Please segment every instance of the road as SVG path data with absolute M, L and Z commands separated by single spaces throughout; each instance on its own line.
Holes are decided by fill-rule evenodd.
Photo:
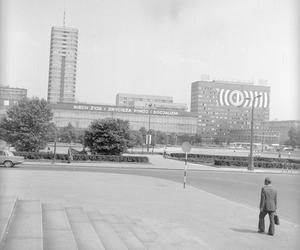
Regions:
M 240 203 L 246 206 L 253 208 L 258 209 L 260 194 L 260 190 L 263 184 L 266 173 L 248 173 L 226 172 L 195 170 L 189 170 L 187 180 L 187 189 L 189 185 L 206 191 L 229 200 Z M 281 217 L 289 221 L 300 225 L 300 218 L 299 214 L 300 208 L 300 175 L 273 174 L 269 174 L 273 182 L 273 185 L 278 189 L 278 202 L 279 200 L 278 212 Z M 16 171 L 29 169 L 42 170 L 65 171 L 85 171 L 103 173 L 113 173 L 120 174 L 139 175 L 165 179 L 177 182 L 182 183 L 183 179 L 183 174 L 182 170 L 151 169 L 131 168 L 107 168 L 103 167 L 99 168 L 95 167 L 79 166 L 75 167 L 70 164 L 68 167 L 52 166 L 23 165 L 18 168 L 12 169 L 7 169 L 7 171 Z

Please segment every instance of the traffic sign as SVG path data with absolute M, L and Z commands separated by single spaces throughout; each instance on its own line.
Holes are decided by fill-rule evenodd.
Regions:
M 181 147 L 183 151 L 183 152 L 187 153 L 191 151 L 191 144 L 188 142 L 183 142 L 182 146 Z

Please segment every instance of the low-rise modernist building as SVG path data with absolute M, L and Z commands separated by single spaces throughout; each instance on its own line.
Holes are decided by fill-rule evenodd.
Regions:
M 279 141 L 280 137 L 279 132 L 275 131 L 271 131 L 266 129 L 265 130 L 259 129 L 257 129 L 253 131 L 253 143 L 258 143 L 262 145 L 272 145 L 279 144 Z M 234 129 L 229 131 L 229 135 L 230 141 L 233 142 L 237 142 L 250 143 L 250 139 L 251 135 L 250 130 Z
M 0 119 L 4 117 L 6 114 L 7 109 L 13 105 L 16 104 L 22 99 L 27 97 L 27 89 L 21 88 L 13 88 L 6 86 L 0 85 Z
M 138 130 L 143 126 L 146 130 L 150 129 L 170 133 L 195 135 L 197 131 L 197 117 L 194 113 L 177 110 L 150 108 L 139 108 L 122 106 L 102 105 L 94 105 L 79 103 L 60 103 L 51 105 L 54 115 L 53 119 L 55 124 L 59 127 L 67 126 L 69 122 L 76 128 L 81 129 L 87 128 L 91 122 L 97 119 L 112 118 L 125 120 L 129 120 L 129 125 L 132 130 Z
M 162 109 L 168 109 L 186 111 L 187 109 L 187 105 L 183 103 L 174 103 L 173 101 L 173 97 L 169 96 L 144 95 L 131 94 L 127 94 L 119 93 L 116 97 L 116 105 L 119 106 L 123 106 L 141 108 L 149 108 L 147 107 Z
M 279 134 L 279 143 L 282 144 L 283 144 L 290 139 L 289 138 L 288 133 L 291 128 L 296 128 L 296 129 L 300 128 L 300 121 L 298 120 L 287 120 L 283 121 L 266 121 L 263 123 L 263 127 L 271 131 L 278 132 Z
M 270 87 L 254 85 L 250 83 L 238 82 L 216 81 L 198 81 L 192 83 L 191 94 L 191 112 L 197 113 L 198 117 L 198 131 L 204 142 L 212 142 L 217 139 L 223 142 L 228 142 L 231 130 L 239 130 L 250 131 L 252 101 L 254 98 L 254 129 L 259 129 L 262 121 L 269 120 Z

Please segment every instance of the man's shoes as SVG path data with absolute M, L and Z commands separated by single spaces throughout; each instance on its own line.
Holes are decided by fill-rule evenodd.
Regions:
M 274 233 L 268 233 L 268 235 L 273 236 L 274 236 Z
M 264 233 L 264 231 L 260 230 L 258 230 L 258 233 Z

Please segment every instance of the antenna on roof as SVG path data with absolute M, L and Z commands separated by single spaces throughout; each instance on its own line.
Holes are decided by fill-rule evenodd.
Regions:
M 65 20 L 66 14 L 65 7 L 66 9 L 65 4 L 65 0 L 64 3 L 64 9 L 63 22 L 63 27 L 65 27 Z

